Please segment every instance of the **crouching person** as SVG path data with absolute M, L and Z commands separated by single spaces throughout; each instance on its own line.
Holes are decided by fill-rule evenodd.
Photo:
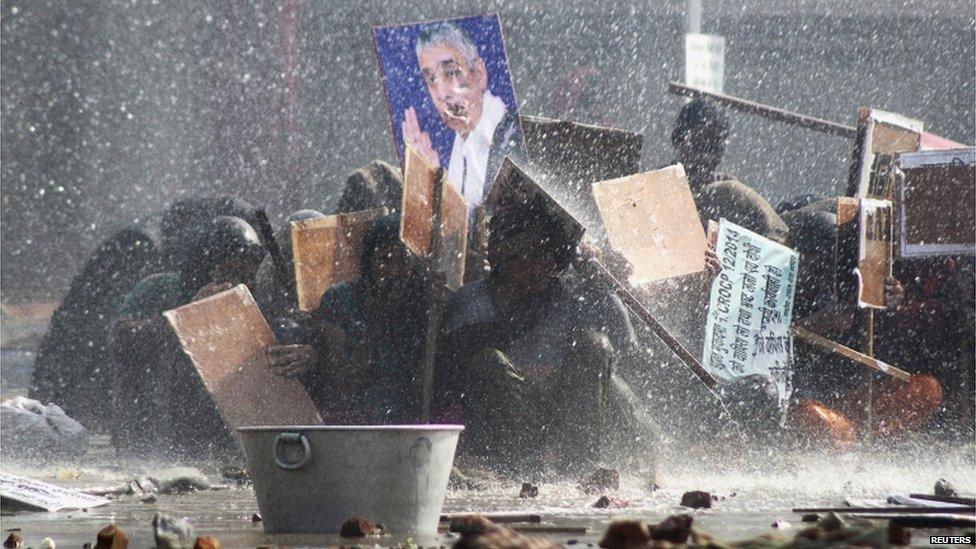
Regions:
M 399 238 L 399 215 L 389 215 L 376 220 L 364 236 L 360 278 L 354 282 L 339 284 L 325 292 L 317 310 L 301 326 L 292 342 L 268 349 L 272 365 L 280 376 L 297 378 L 303 383 L 326 422 L 342 424 L 386 424 L 409 422 L 418 412 L 415 375 L 423 353 L 426 330 L 425 287 L 422 267 L 410 254 Z
M 613 375 L 614 364 L 625 348 L 633 345 L 633 329 L 619 299 L 592 299 L 600 291 L 587 287 L 592 282 L 569 269 L 577 248 L 557 220 L 550 218 L 541 206 L 515 205 L 498 209 L 491 218 L 488 254 L 491 269 L 487 278 L 461 287 L 449 303 L 439 336 L 434 408 L 440 420 L 464 423 L 461 453 L 499 470 L 574 472 L 608 458 L 607 448 L 621 446 L 610 438 L 650 441 L 646 427 L 638 417 L 633 396 L 624 383 Z
M 175 271 L 154 274 L 144 279 L 126 295 L 118 312 L 118 321 L 114 327 L 111 348 L 116 371 L 114 398 L 115 424 L 113 431 L 113 443 L 121 452 L 152 455 L 176 442 L 175 435 L 192 431 L 205 435 L 213 433 L 199 424 L 190 428 L 180 423 L 180 414 L 193 399 L 189 394 L 178 394 L 189 386 L 171 366 L 169 353 L 176 353 L 176 345 L 162 313 L 242 284 L 252 287 L 256 272 L 265 252 L 253 228 L 240 218 L 220 215 L 204 226 L 202 235 L 181 254 Z M 193 442 L 180 436 L 179 441 L 192 447 Z M 223 429 L 218 416 L 215 429 Z

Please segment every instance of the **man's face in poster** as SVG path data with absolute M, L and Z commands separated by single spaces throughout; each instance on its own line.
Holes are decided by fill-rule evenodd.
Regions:
M 488 83 L 486 64 L 479 56 L 471 63 L 459 49 L 449 44 L 429 44 L 419 51 L 418 58 L 422 77 L 435 106 L 444 123 L 453 131 L 465 137 L 475 128 L 481 118 L 485 91 Z

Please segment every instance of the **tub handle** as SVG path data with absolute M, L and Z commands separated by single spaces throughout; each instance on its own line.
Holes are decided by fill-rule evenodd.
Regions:
M 310 443 L 305 435 L 301 433 L 287 432 L 283 432 L 276 435 L 273 445 L 272 452 L 273 462 L 280 468 L 286 470 L 298 470 L 308 463 L 312 455 Z M 279 447 L 283 443 L 300 443 L 303 451 L 301 458 L 293 462 L 287 462 L 282 460 L 279 455 Z

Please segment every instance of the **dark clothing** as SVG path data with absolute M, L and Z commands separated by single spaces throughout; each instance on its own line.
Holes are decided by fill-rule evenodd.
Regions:
M 144 320 L 186 304 L 192 296 L 182 285 L 179 274 L 174 272 L 153 274 L 139 282 L 123 299 L 116 316 L 120 320 Z
M 747 229 L 779 243 L 785 243 L 790 229 L 770 203 L 751 187 L 741 182 L 732 174 L 717 171 L 698 175 L 687 173 L 692 193 L 703 227 L 707 228 L 708 220 L 717 222 L 723 218 Z M 671 165 L 679 163 L 676 159 Z M 658 169 L 666 167 L 658 165 Z
M 293 282 L 285 285 L 280 278 L 277 267 L 271 257 L 267 256 L 261 263 L 255 276 L 253 296 L 265 317 L 270 322 L 276 319 L 294 317 L 298 311 L 298 304 Z
M 312 397 L 328 422 L 386 424 L 407 421 L 416 413 L 416 374 L 423 355 L 426 330 L 425 297 L 424 279 L 414 274 L 408 284 L 408 297 L 383 309 L 386 314 L 381 318 L 369 318 L 370 300 L 378 298 L 362 280 L 335 286 L 325 293 L 307 328 L 308 338 L 320 358 L 320 367 L 303 381 Z M 344 334 L 344 354 L 349 363 L 349 371 L 339 372 L 328 371 L 329 341 L 320 329 L 324 323 L 337 328 Z
M 111 400 L 103 396 L 113 377 L 110 358 L 109 340 L 117 309 L 126 294 L 143 277 L 157 268 L 159 253 L 154 237 L 142 228 L 130 227 L 118 232 L 100 245 L 73 280 L 67 293 L 52 317 L 49 328 L 39 348 L 29 395 L 45 403 L 55 403 L 90 429 L 107 427 L 111 419 Z
M 160 225 L 163 267 L 168 270 L 184 270 L 184 263 L 188 255 L 196 254 L 196 248 L 202 244 L 214 219 L 221 216 L 233 216 L 241 218 L 253 227 L 257 227 L 256 207 L 247 202 L 228 195 L 211 197 L 195 197 L 176 201 L 163 213 Z
M 375 160 L 351 173 L 347 179 L 338 204 L 334 213 L 352 212 L 384 207 L 394 211 L 401 208 L 403 183 L 400 169 L 381 160 Z
M 483 197 L 486 201 L 496 176 L 504 158 L 508 156 L 517 161 L 523 161 L 526 156 L 526 148 L 518 117 L 514 110 L 509 109 L 495 129 L 486 167 L 486 179 L 483 192 Z
M 707 221 L 725 219 L 772 240 L 781 243 L 785 242 L 789 229 L 770 204 L 752 188 L 733 178 L 715 180 L 703 188 L 702 192 L 695 198 L 703 224 L 707 226 Z
M 624 383 L 611 374 L 616 358 L 634 347 L 634 332 L 622 303 L 593 283 L 565 276 L 553 280 L 547 290 L 526 299 L 506 315 L 497 306 L 491 292 L 492 278 L 465 285 L 453 296 L 444 318 L 439 340 L 434 409 L 442 420 L 462 420 L 466 426 L 463 451 L 491 459 L 497 466 L 519 468 L 544 465 L 537 461 L 549 453 L 557 462 L 546 465 L 568 467 L 597 461 L 614 434 L 634 441 L 634 433 L 651 426 L 639 424 L 632 396 Z M 645 444 L 652 444 L 649 437 L 643 437 Z
M 511 358 L 532 383 L 546 383 L 564 360 L 568 351 L 581 334 L 588 330 L 606 334 L 615 350 L 624 351 L 633 345 L 633 329 L 626 311 L 618 299 L 594 288 L 591 284 L 567 277 L 555 279 L 547 290 L 520 303 L 506 319 L 493 300 L 489 288 L 493 282 L 491 278 L 462 286 L 451 299 L 442 323 L 439 349 L 443 349 L 444 373 L 452 373 L 456 368 L 458 360 L 473 356 L 483 349 L 497 349 Z

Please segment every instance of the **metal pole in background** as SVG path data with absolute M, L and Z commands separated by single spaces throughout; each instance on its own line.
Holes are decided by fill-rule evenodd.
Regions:
M 691 33 L 701 33 L 701 0 L 687 0 L 687 6 L 686 17 L 687 27 L 686 32 Z

